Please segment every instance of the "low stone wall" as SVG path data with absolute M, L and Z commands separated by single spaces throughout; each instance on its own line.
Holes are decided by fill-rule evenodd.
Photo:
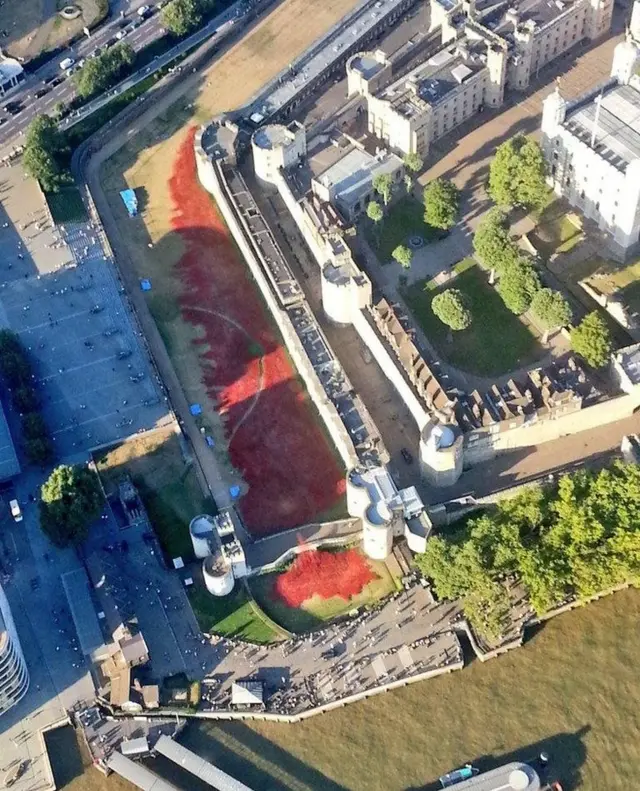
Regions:
M 242 227 L 241 218 L 237 215 L 233 199 L 228 190 L 225 178 L 219 163 L 210 160 L 201 145 L 201 132 L 196 137 L 195 145 L 197 169 L 200 182 L 213 196 L 239 248 L 282 335 L 284 341 L 298 371 L 304 381 L 310 396 L 318 411 L 347 469 L 358 465 L 358 455 L 334 405 L 327 396 L 322 386 L 287 313 L 280 307 L 247 237 L 248 231 Z

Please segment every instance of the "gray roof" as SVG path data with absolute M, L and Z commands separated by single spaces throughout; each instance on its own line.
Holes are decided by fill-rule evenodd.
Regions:
M 131 783 L 144 791 L 180 791 L 177 787 L 169 783 L 156 775 L 143 765 L 135 762 L 118 752 L 114 752 L 110 757 L 107 763 L 108 767 Z
M 16 476 L 20 473 L 20 467 L 5 415 L 0 403 L 0 481 L 4 481 Z
M 165 735 L 162 735 L 156 744 L 155 750 L 211 786 L 221 791 L 252 791 L 249 787 L 217 768 L 202 758 Z
M 599 153 L 613 165 L 623 170 L 634 160 L 640 158 L 640 91 L 628 85 L 615 85 L 605 89 L 598 96 L 589 98 L 588 102 L 578 104 L 568 113 L 564 124 L 565 128 L 589 144 L 596 124 L 595 140 Z M 600 109 L 597 113 L 597 104 L 600 103 Z
M 317 177 L 317 181 L 328 189 L 332 189 L 336 198 L 349 208 L 370 191 L 374 176 L 385 173 L 394 174 L 402 165 L 402 160 L 393 154 L 387 154 L 382 158 L 376 157 L 361 149 L 354 148 Z
M 104 641 L 91 595 L 90 583 L 84 568 L 79 568 L 74 571 L 62 574 L 62 581 L 82 651 L 84 655 L 88 656 L 104 645 Z

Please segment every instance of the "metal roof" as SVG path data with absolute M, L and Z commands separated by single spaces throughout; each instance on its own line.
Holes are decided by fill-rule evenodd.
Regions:
M 155 745 L 155 750 L 184 769 L 219 791 L 252 791 L 249 787 L 214 766 L 202 758 L 163 734 Z
M 20 473 L 20 467 L 5 415 L 1 403 L 0 406 L 0 482 L 14 477 Z
M 113 752 L 106 764 L 109 768 L 131 783 L 144 791 L 180 791 L 177 787 L 169 783 L 156 775 L 143 765 L 135 762 L 118 752 Z
M 453 788 L 457 791 L 540 791 L 541 783 L 538 775 L 533 768 L 526 764 L 519 762 L 513 762 L 455 784 Z
M 91 588 L 88 576 L 83 568 L 80 568 L 62 575 L 62 581 L 82 651 L 84 655 L 88 656 L 98 649 L 104 646 L 104 641 L 90 592 Z
M 618 85 L 609 90 L 606 90 L 587 104 L 579 106 L 575 111 L 568 114 L 565 125 L 574 134 L 583 135 L 583 139 L 590 142 L 594 129 L 596 125 L 595 141 L 604 158 L 611 161 L 616 167 L 625 167 L 634 160 L 640 158 L 640 92 L 629 85 Z

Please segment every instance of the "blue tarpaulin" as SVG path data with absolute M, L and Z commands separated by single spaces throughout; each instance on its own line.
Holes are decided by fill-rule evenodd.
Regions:
M 234 485 L 229 487 L 229 491 L 232 498 L 235 499 L 239 496 L 240 492 L 240 487 L 236 485 Z
M 128 189 L 120 192 L 120 195 L 124 203 L 130 217 L 135 217 L 138 212 L 138 205 L 137 198 L 133 189 Z
M 142 291 L 146 292 L 151 290 L 152 286 L 151 285 L 151 281 L 147 279 L 142 279 L 140 282 L 140 286 Z
M 190 406 L 190 412 L 193 416 L 197 416 L 201 414 L 202 413 L 202 409 L 200 405 L 196 403 Z

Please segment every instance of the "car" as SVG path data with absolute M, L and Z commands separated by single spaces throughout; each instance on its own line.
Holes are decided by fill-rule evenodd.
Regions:
M 43 80 L 44 84 L 47 85 L 51 84 L 56 78 L 56 75 L 54 74 L 50 75 L 50 76 Z
M 413 462 L 413 457 L 409 450 L 407 448 L 403 447 L 401 450 L 401 454 L 404 460 L 407 464 L 412 464 Z
M 51 85 L 52 87 L 56 87 L 63 83 L 65 79 L 66 78 L 62 76 L 58 76 L 52 81 Z
M 4 117 L 0 117 L 0 126 L 6 123 L 7 121 L 8 120 Z
M 79 61 L 78 62 L 75 68 L 75 70 L 79 70 L 85 65 L 86 61 L 84 58 Z
M 95 58 L 99 57 L 102 53 L 102 49 L 100 47 L 96 47 L 94 51 L 90 53 L 89 58 Z
M 148 5 L 142 5 L 137 11 L 138 16 L 142 19 L 146 18 L 150 13 L 152 10 L 150 6 Z
M 75 63 L 75 58 L 67 57 L 60 62 L 59 67 L 62 71 L 68 71 Z
M 15 116 L 19 114 L 24 108 L 24 106 L 18 102 L 12 102 L 5 106 L 5 108 L 10 115 Z
M 116 37 L 112 37 L 105 42 L 104 47 L 106 49 L 116 44 L 117 43 L 117 39 Z
M 16 522 L 20 522 L 24 519 L 18 502 L 15 498 L 9 502 L 11 514 Z
M 34 93 L 34 98 L 37 99 L 41 98 L 50 92 L 48 88 L 42 88 Z
M 119 31 L 118 32 L 115 37 L 118 41 L 121 41 L 127 34 L 127 30 L 123 29 Z

